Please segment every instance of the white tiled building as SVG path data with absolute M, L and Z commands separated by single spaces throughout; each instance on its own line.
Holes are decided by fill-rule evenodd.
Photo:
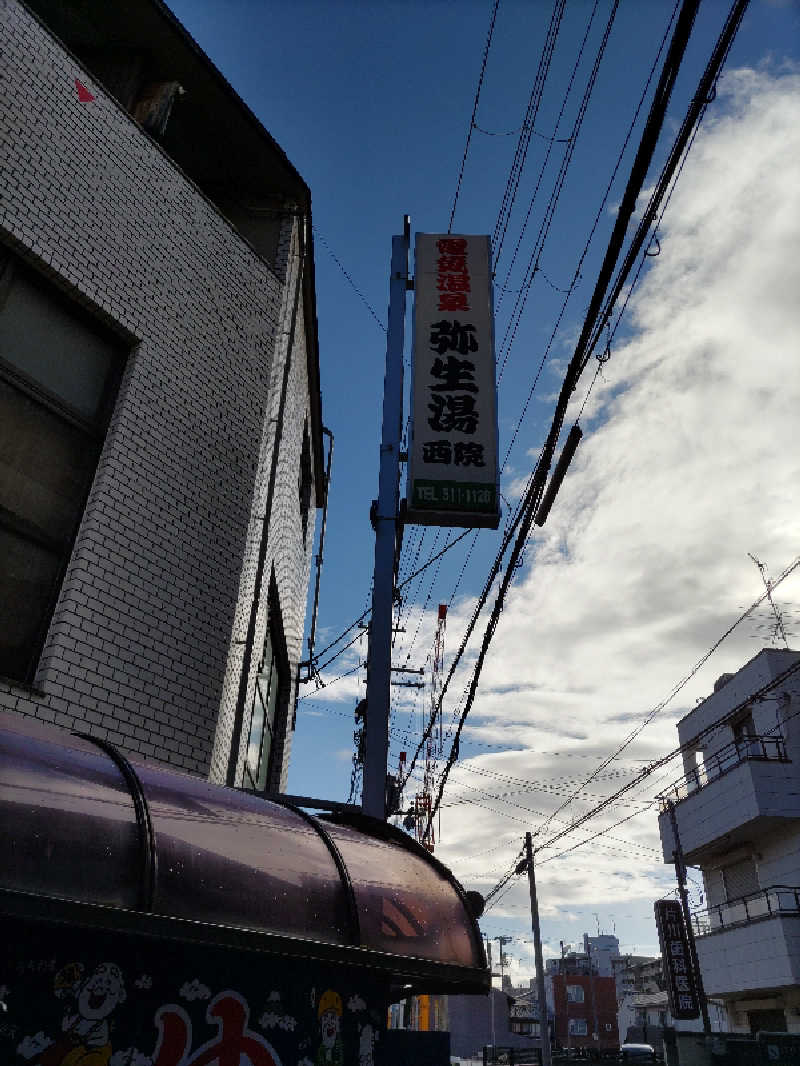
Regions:
M 0 6 L 0 615 L 0 707 L 109 740 L 120 748 L 222 782 L 273 791 L 285 786 L 316 507 L 322 503 L 324 474 L 309 190 L 288 159 L 160 0 L 66 4 L 58 0 L 4 0 Z
M 694 917 L 698 954 L 706 995 L 724 1006 L 728 1031 L 786 1030 L 800 1032 L 800 734 L 800 653 L 770 649 L 761 652 L 734 675 L 722 675 L 712 694 L 677 724 L 684 758 L 684 777 L 662 796 L 664 805 L 672 801 L 686 863 L 701 868 L 705 889 L 705 909 Z M 665 861 L 671 861 L 675 843 L 668 809 L 663 809 L 659 823 Z

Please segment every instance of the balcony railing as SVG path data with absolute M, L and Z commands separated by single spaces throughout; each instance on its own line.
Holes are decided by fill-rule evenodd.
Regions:
M 760 919 L 777 916 L 800 914 L 800 889 L 784 886 L 773 886 L 734 900 L 710 907 L 706 910 L 692 913 L 692 922 L 696 936 L 703 936 Z
M 750 760 L 788 762 L 783 737 L 751 735 L 743 737 L 735 740 L 718 751 L 705 762 L 690 771 L 659 795 L 661 810 L 666 810 L 669 802 L 677 803 L 698 791 L 727 772 L 744 762 Z

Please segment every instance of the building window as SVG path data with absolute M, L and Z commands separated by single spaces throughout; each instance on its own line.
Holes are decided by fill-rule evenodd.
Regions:
M 570 1036 L 586 1036 L 588 1033 L 588 1028 L 586 1019 L 570 1018 L 568 1021 L 568 1031 Z
M 312 490 L 312 469 L 310 440 L 307 421 L 303 431 L 303 440 L 298 481 L 299 504 L 303 541 L 304 547 L 307 541 L 308 524 Z
M 121 342 L 78 307 L 4 251 L 0 250 L 0 674 L 17 681 L 32 681 L 99 458 L 127 352 Z
M 584 988 L 580 985 L 568 985 L 566 986 L 567 996 L 567 1001 L 575 1003 L 584 1003 Z
M 270 590 L 269 620 L 257 672 L 249 725 L 246 755 L 243 770 L 242 787 L 260 792 L 267 791 L 271 783 L 276 738 L 285 727 L 288 683 L 288 666 L 283 645 L 279 613 L 276 604 L 277 592 L 273 584 Z

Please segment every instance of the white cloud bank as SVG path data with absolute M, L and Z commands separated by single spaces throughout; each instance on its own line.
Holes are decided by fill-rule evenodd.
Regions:
M 665 695 L 763 589 L 748 551 L 760 557 L 774 576 L 800 553 L 800 447 L 800 126 L 797 122 L 800 77 L 740 70 L 728 72 L 698 137 L 659 233 L 661 250 L 629 304 L 626 322 L 633 333 L 615 350 L 582 421 L 586 434 L 547 524 L 529 552 L 529 564 L 500 620 L 466 736 L 523 749 L 469 759 L 465 766 L 545 782 L 550 792 L 532 792 L 458 768 L 445 795 L 456 799 L 477 786 L 534 811 L 552 811 L 569 784 L 596 765 L 586 754 L 604 755 Z M 607 841 L 606 853 L 590 847 L 542 866 L 539 880 L 546 939 L 575 907 L 627 909 L 625 901 L 639 899 L 644 913 L 672 873 L 653 853 L 626 847 L 624 840 L 658 846 L 654 813 L 621 826 Z M 486 797 L 480 801 L 504 814 L 466 803 L 443 810 L 441 855 L 466 882 L 487 890 L 510 863 L 527 823 L 539 824 L 535 814 Z M 752 622 L 744 622 L 625 756 L 646 760 L 676 745 L 675 718 L 708 693 L 720 672 L 737 669 L 763 647 Z M 492 913 L 526 921 L 527 887 L 520 883 Z M 776 593 L 777 602 L 797 603 L 800 587 L 796 572 Z M 610 791 L 624 777 L 593 783 L 588 792 Z M 449 645 L 454 648 L 457 612 L 451 612 Z M 633 809 L 618 808 L 607 824 Z M 564 816 L 587 809 L 576 802 Z M 629 939 L 617 918 L 619 939 Z M 654 782 L 639 799 L 658 791 Z

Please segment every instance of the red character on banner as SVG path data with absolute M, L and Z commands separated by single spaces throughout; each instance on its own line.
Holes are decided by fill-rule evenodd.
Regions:
M 192 1033 L 191 1021 L 182 1007 L 172 1004 L 159 1009 L 155 1019 L 160 1032 L 151 1066 L 239 1066 L 244 1061 L 253 1066 L 280 1066 L 280 1061 L 267 1041 L 257 1033 L 248 1028 L 249 1010 L 246 1002 L 238 993 L 228 990 L 217 996 L 209 1005 L 206 1016 L 208 1021 L 217 1026 L 217 1034 L 191 1055 Z
M 437 240 L 437 249 L 443 255 L 466 255 L 467 249 L 467 241 L 463 238 L 457 238 L 448 237 Z
M 471 309 L 468 302 L 466 293 L 440 293 L 438 303 L 438 311 L 468 311 Z

